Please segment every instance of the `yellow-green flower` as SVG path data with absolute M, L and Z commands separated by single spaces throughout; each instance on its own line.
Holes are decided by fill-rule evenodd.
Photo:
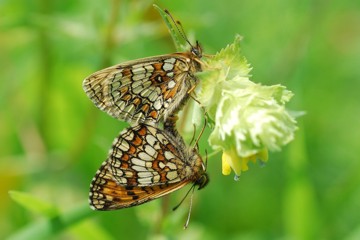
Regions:
M 213 124 L 213 130 L 209 138 L 209 144 L 215 149 L 219 149 L 223 151 L 223 174 L 230 174 L 229 168 L 233 169 L 237 177 L 248 168 L 248 162 L 258 159 L 262 160 L 263 162 L 267 161 L 267 150 L 276 151 L 281 150 L 281 147 L 291 141 L 294 137 L 294 132 L 297 128 L 295 119 L 289 113 L 285 108 L 285 103 L 289 101 L 293 94 L 284 87 L 280 85 L 266 86 L 249 81 L 249 73 L 251 69 L 245 58 L 240 53 L 240 37 L 237 36 L 234 43 L 228 46 L 213 57 L 206 61 L 207 69 L 199 76 L 201 79 L 201 89 L 198 99 L 207 110 L 208 116 Z
M 252 155 L 248 157 L 239 157 L 235 149 L 231 149 L 223 152 L 222 159 L 222 171 L 223 175 L 228 175 L 231 173 L 231 169 L 233 169 L 235 173 L 235 180 L 237 180 L 240 175 L 242 171 L 247 171 L 248 169 L 248 164 L 251 160 L 254 164 L 258 158 L 262 163 L 263 163 L 267 162 L 268 158 L 268 153 L 267 149 L 264 149 L 256 154 Z

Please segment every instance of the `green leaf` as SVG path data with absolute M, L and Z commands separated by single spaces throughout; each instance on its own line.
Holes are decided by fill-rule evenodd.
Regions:
M 76 239 L 97 240 L 99 239 L 104 240 L 114 240 L 117 238 L 112 237 L 107 230 L 102 225 L 90 220 L 85 220 L 87 221 L 82 221 L 81 223 L 77 224 L 69 229 L 70 232 L 74 234 L 75 238 Z
M 24 207 L 26 209 L 30 211 L 41 215 L 47 217 L 53 217 L 57 215 L 58 214 L 58 210 L 55 206 L 50 203 L 30 194 L 17 191 L 9 191 L 9 194 L 12 199 L 20 205 Z
M 76 224 L 94 215 L 94 211 L 91 210 L 87 202 L 84 202 L 79 205 L 74 207 L 66 212 L 57 214 L 51 218 L 41 219 L 35 222 L 29 224 L 18 230 L 6 239 L 12 240 L 33 239 L 52 239 L 53 236 L 61 232 L 70 227 L 72 227 Z M 22 200 L 26 200 L 23 197 Z M 13 195 L 13 191 L 11 194 Z
M 179 33 L 178 29 L 175 29 L 174 24 L 170 23 L 174 21 L 170 21 L 169 16 L 166 12 L 155 4 L 153 4 L 153 7 L 158 10 L 166 25 L 172 38 L 173 39 L 176 50 L 180 52 L 184 51 L 186 48 L 186 46 L 182 44 L 181 45 L 181 41 L 183 40 L 183 38 Z

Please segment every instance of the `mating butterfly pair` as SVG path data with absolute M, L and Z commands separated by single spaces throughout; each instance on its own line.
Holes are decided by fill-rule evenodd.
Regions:
M 189 148 L 175 129 L 175 115 L 188 99 L 190 93 L 199 81 L 193 74 L 202 70 L 202 64 L 200 60 L 202 56 L 201 48 L 198 43 L 194 47 L 185 39 L 191 46 L 191 50 L 187 52 L 169 54 L 135 60 L 116 65 L 99 71 L 86 78 L 83 83 L 84 91 L 97 107 L 118 119 L 126 121 L 136 125 L 125 130 L 114 140 L 112 148 L 108 157 L 97 172 L 91 183 L 89 200 L 92 208 L 99 210 L 111 210 L 135 206 L 160 197 L 179 189 L 189 183 L 193 183 L 193 187 L 198 186 L 201 190 L 208 182 L 208 176 L 203 162 L 196 149 Z M 158 125 L 163 120 L 165 129 L 160 129 Z

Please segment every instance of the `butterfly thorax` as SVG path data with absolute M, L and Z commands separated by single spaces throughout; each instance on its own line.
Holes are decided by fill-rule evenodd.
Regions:
M 188 164 L 185 169 L 186 173 L 186 174 L 194 184 L 199 186 L 198 190 L 206 186 L 209 181 L 209 178 L 206 172 L 206 169 L 203 161 L 200 155 L 193 149 L 188 153 L 190 154 L 189 159 L 187 162 Z
M 199 186 L 198 189 L 199 190 L 205 187 L 209 182 L 209 177 L 207 173 L 206 172 L 202 172 L 201 176 L 200 174 L 199 176 L 195 182 L 193 183 L 198 186 Z
M 196 72 L 201 72 L 202 68 L 200 59 L 191 52 L 186 52 L 182 53 L 175 53 L 171 55 L 175 58 L 173 69 L 174 79 L 177 83 L 174 89 L 174 91 L 170 91 L 169 95 L 168 93 L 164 99 L 164 107 L 168 109 L 164 113 L 164 120 L 166 121 L 169 116 L 168 113 L 172 114 L 176 114 L 188 100 L 189 93 L 196 87 L 198 83 L 198 79 L 195 75 Z M 172 94 L 176 89 L 176 97 Z
M 184 65 L 187 67 L 181 70 L 185 72 L 186 72 L 190 75 L 191 75 L 192 77 L 193 73 L 200 72 L 203 70 L 202 65 L 201 59 L 201 55 L 195 55 L 195 53 L 193 52 L 182 52 L 178 53 L 174 53 L 174 55 L 180 55 L 182 59 L 183 59 L 187 62 Z

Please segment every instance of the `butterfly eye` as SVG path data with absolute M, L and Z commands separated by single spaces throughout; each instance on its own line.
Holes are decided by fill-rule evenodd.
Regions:
M 194 55 L 197 56 L 201 53 L 197 50 L 199 49 L 194 48 L 191 50 Z
M 201 176 L 196 183 L 196 185 L 200 186 L 198 188 L 198 190 L 199 190 L 205 187 L 209 182 L 209 176 L 205 173 L 201 175 Z
M 196 41 L 196 46 L 192 46 L 191 51 L 194 56 L 200 59 L 201 57 L 202 59 L 202 48 L 198 41 Z

